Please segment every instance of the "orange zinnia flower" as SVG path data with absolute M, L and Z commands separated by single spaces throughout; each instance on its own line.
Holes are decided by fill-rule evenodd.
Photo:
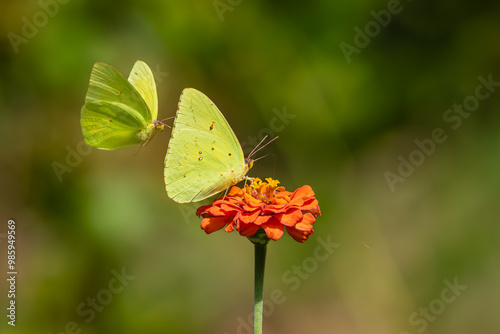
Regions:
M 283 235 L 285 226 L 290 235 L 298 242 L 305 242 L 313 232 L 313 224 L 320 213 L 319 205 L 311 186 L 305 185 L 292 192 L 286 191 L 284 187 L 278 187 L 279 181 L 268 178 L 263 183 L 259 178 L 255 178 L 252 184 L 241 188 L 234 186 L 226 196 L 215 200 L 213 204 L 200 207 L 195 214 L 203 217 L 200 227 L 208 234 L 225 227 L 225 232 L 230 232 L 235 229 L 243 236 L 250 237 L 256 234 L 262 228 L 269 239 L 277 240 Z

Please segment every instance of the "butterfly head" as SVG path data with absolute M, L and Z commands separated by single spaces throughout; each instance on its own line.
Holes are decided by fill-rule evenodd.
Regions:
M 253 167 L 254 159 L 252 159 L 249 157 L 247 158 L 245 158 L 245 163 L 247 167 L 248 165 L 248 169 L 251 169 Z
M 162 121 L 154 120 L 153 121 L 153 125 L 156 130 L 163 131 L 165 125 Z
M 267 144 L 262 145 L 263 141 L 264 142 L 267 137 L 267 134 L 260 142 L 250 153 L 246 159 L 245 157 L 245 163 L 249 170 L 250 169 L 254 166 L 253 165 L 254 161 L 258 160 L 265 157 L 265 156 L 255 159 L 250 158 L 256 153 L 262 149 L 273 141 L 279 137 L 276 137 L 266 143 Z

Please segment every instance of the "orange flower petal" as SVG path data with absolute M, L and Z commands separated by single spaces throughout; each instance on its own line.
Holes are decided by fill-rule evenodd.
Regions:
M 287 227 L 287 231 L 290 236 L 295 240 L 302 243 L 306 241 L 308 238 L 313 232 L 300 231 L 292 227 Z
M 219 206 L 222 210 L 227 211 L 240 211 L 240 207 L 239 209 L 240 204 L 238 203 L 233 203 L 233 201 L 231 201 L 225 200 L 225 201 L 219 204 Z
M 262 206 L 262 202 L 257 202 L 253 203 L 249 203 L 251 204 L 243 203 L 240 206 L 240 208 L 244 211 L 252 211 L 258 209 L 260 209 Z
M 315 209 L 309 210 L 314 216 L 321 216 L 321 212 L 319 207 L 318 205 Z
M 307 231 L 311 231 L 313 230 L 313 226 L 312 225 L 316 220 L 316 219 L 311 213 L 307 213 L 303 215 L 303 219 L 294 226 L 296 230 L 307 232 Z
M 222 210 L 220 207 L 216 206 L 212 206 L 203 213 L 205 213 L 209 214 L 211 216 L 225 216 L 227 215 L 225 210 Z
M 295 198 L 314 197 L 315 195 L 314 191 L 312 189 L 309 185 L 305 185 L 295 190 L 291 197 L 292 199 Z
M 208 234 L 209 234 L 220 229 L 226 225 L 231 219 L 226 217 L 208 217 L 203 219 L 201 223 L 201 228 Z
M 252 207 L 258 207 L 262 205 L 262 201 L 259 199 L 254 198 L 251 194 L 245 194 L 243 198 L 244 198 L 244 204 L 249 206 Z
M 244 211 L 240 213 L 239 218 L 243 223 L 254 223 L 257 218 L 258 218 L 260 214 L 260 210 L 256 210 L 252 212 Z
M 301 210 L 295 209 L 296 210 L 291 210 L 286 213 L 282 214 L 279 214 L 275 216 L 277 220 L 281 222 L 281 224 L 282 224 L 286 226 L 294 226 L 295 224 L 303 219 L 303 215 Z
M 268 221 L 273 217 L 269 215 L 261 215 L 259 216 L 258 216 L 254 223 L 254 224 L 259 225 L 260 225 L 267 222 Z
M 230 197 L 241 196 L 239 197 L 243 196 L 243 192 L 244 193 L 242 189 L 236 186 L 233 186 L 230 190 L 226 197 Z
M 197 216 L 201 216 L 204 212 L 212 207 L 212 205 L 204 205 L 206 206 L 202 206 L 197 209 L 196 214 Z
M 290 197 L 282 197 L 284 198 L 275 197 L 273 203 L 273 204 L 278 205 L 284 205 L 288 204 L 290 199 L 288 198 Z
M 266 214 L 275 214 L 282 213 L 287 206 L 285 202 L 284 204 L 268 205 L 267 205 L 263 208 L 263 212 Z
M 225 232 L 231 232 L 233 231 L 235 226 L 234 222 L 232 222 L 228 224 L 225 228 Z
M 267 237 L 271 239 L 276 240 L 280 239 L 284 232 L 284 228 L 282 224 L 277 220 L 275 218 L 271 219 L 266 223 L 262 224 L 261 227 L 265 230 Z
M 311 187 L 307 185 L 304 185 L 296 190 L 291 196 L 290 205 L 293 205 L 302 206 L 306 200 L 312 197 L 314 197 L 314 192 L 313 192 Z
M 240 235 L 248 237 L 254 235 L 258 230 L 259 228 L 260 227 L 254 224 L 247 224 L 241 223 L 243 224 L 238 224 L 237 230 L 239 231 Z
M 283 189 L 283 191 L 276 191 L 274 196 L 276 197 L 274 198 L 285 199 L 288 203 L 290 199 L 290 198 L 293 193 L 286 191 L 285 192 L 283 187 Z M 281 187 L 277 189 L 277 190 L 281 188 Z
M 318 205 L 318 201 L 313 197 L 314 198 L 309 198 L 304 200 L 301 206 L 301 209 L 304 210 L 308 210 L 316 208 Z

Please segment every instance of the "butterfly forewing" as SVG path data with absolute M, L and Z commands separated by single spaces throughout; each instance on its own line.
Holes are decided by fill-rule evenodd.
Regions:
M 148 107 L 151 114 L 151 118 L 156 121 L 158 112 L 158 103 L 156 85 L 153 74 L 152 74 L 151 70 L 147 64 L 141 61 L 137 61 L 134 65 L 130 73 L 128 80 L 141 96 L 146 103 Z
M 147 105 L 141 96 L 128 80 L 127 81 L 115 68 L 103 63 L 96 63 L 93 68 L 90 80 L 89 87 L 86 98 L 86 102 L 99 101 L 118 103 L 133 107 L 142 117 L 147 122 L 151 122 L 152 117 Z
M 241 147 L 234 133 L 222 114 L 208 97 L 195 89 L 187 88 L 182 93 L 165 161 L 165 182 L 168 195 L 176 201 L 182 203 L 200 201 L 224 190 L 243 178 L 249 168 L 245 164 Z

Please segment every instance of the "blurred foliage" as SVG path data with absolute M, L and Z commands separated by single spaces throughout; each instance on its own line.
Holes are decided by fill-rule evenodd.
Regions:
M 312 237 L 303 245 L 286 236 L 269 245 L 265 296 L 268 300 L 277 288 L 283 292 L 282 304 L 270 304 L 264 326 L 265 333 L 464 333 L 500 333 L 497 311 L 500 306 L 498 255 L 500 175 L 500 92 L 494 91 L 454 129 L 444 117 L 447 110 L 475 94 L 479 76 L 500 82 L 500 5 L 493 1 L 401 1 L 398 13 L 347 60 L 340 43 L 356 46 L 356 26 L 362 31 L 394 1 L 329 2 L 241 1 L 77 1 L 4 1 L 0 6 L 0 100 L 2 233 L 6 233 L 6 220 L 15 219 L 18 229 L 17 333 L 61 333 L 73 323 L 85 333 L 247 333 L 241 322 L 252 311 L 253 253 L 251 243 L 234 233 L 204 234 L 194 213 L 198 204 L 178 205 L 167 198 L 163 182 L 163 162 L 170 131 L 159 133 L 148 146 L 107 152 L 83 146 L 79 119 L 93 62 L 108 62 L 126 76 L 137 59 L 145 60 L 158 78 L 159 118 L 174 116 L 181 89 L 192 86 L 206 93 L 221 109 L 247 151 L 251 142 L 267 133 L 281 137 L 265 150 L 276 155 L 257 162 L 249 176 L 275 176 L 289 190 L 308 183 L 316 191 L 322 210 Z M 392 190 L 384 175 L 388 171 L 397 175 L 400 162 L 418 149 L 414 141 L 430 139 L 435 128 L 442 128 L 447 138 Z M 104 299 L 114 274 L 123 270 L 134 278 L 109 300 Z M 108 302 L 92 319 L 77 312 L 80 304 L 99 297 Z M 451 303 L 439 302 L 446 284 L 455 280 L 468 287 Z M 324 261 L 314 260 L 315 248 L 328 238 L 341 246 Z M 11 34 L 22 37 L 24 26 L 35 19 L 41 23 L 33 37 L 14 47 Z M 289 274 L 298 266 L 311 271 L 291 283 Z M 429 306 L 436 316 L 427 320 L 417 312 Z M 1 333 L 15 332 L 3 318 Z M 223 3 L 231 9 L 219 14 L 214 5 Z M 5 280 L 0 293 L 3 306 L 7 302 Z M 57 176 L 55 162 L 68 168 Z M 0 234 L 2 254 L 6 254 L 4 234 Z M 291 118 L 280 118 L 285 109 Z M 6 255 L 0 261 L 5 269 Z

